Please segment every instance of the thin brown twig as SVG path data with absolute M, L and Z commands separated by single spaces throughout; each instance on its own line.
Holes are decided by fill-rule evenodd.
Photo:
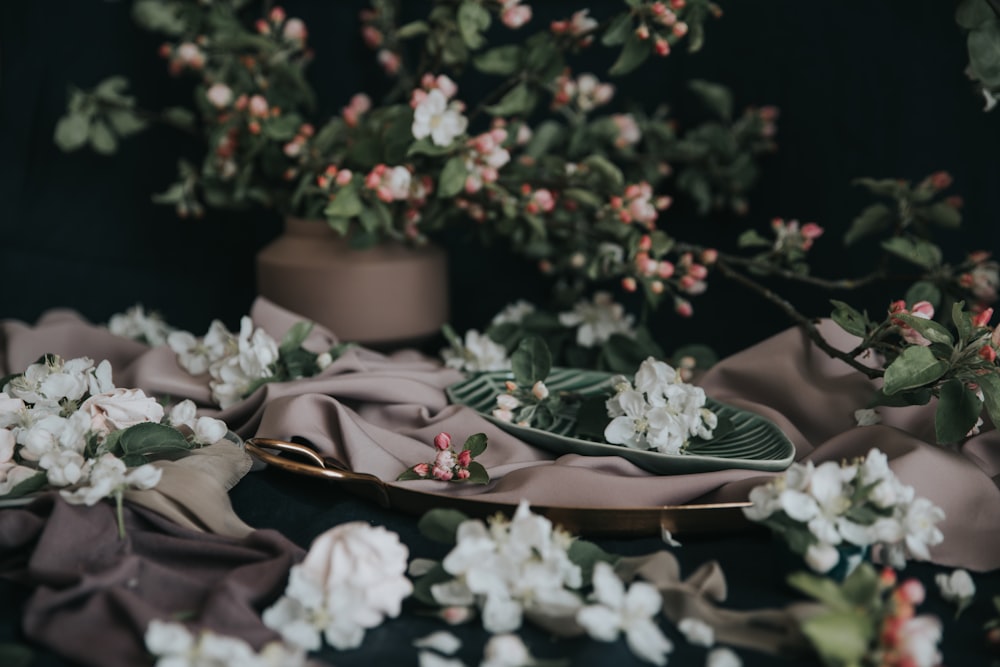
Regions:
M 816 345 L 831 357 L 843 361 L 856 370 L 861 372 L 871 379 L 882 377 L 883 371 L 866 366 L 849 353 L 844 352 L 831 345 L 819 331 L 814 321 L 804 316 L 787 300 L 734 268 L 724 259 L 720 259 L 715 265 L 720 274 L 750 289 L 783 311 L 797 326 L 801 328 Z

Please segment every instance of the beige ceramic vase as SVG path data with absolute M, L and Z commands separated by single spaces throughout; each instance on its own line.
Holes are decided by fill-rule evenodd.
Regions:
M 438 333 L 448 318 L 447 258 L 442 248 L 429 244 L 416 249 L 393 241 L 362 250 L 351 248 L 348 241 L 329 228 L 323 220 L 305 220 L 291 217 L 286 219 L 284 233 L 260 251 L 256 259 L 258 293 L 279 305 L 325 326 L 343 342 L 356 342 L 372 346 L 392 346 L 420 341 Z

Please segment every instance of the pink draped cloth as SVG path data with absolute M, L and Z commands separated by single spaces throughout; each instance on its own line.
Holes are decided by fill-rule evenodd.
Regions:
M 746 500 L 749 490 L 770 475 L 745 469 L 670 476 L 653 475 L 618 457 L 556 456 L 517 439 L 466 407 L 449 405 L 444 389 L 461 378 L 459 373 L 413 351 L 384 355 L 362 348 L 352 348 L 316 377 L 266 385 L 242 402 L 220 412 L 211 407 L 207 376 L 192 377 L 179 367 L 169 347 L 150 348 L 118 337 L 68 311 L 53 311 L 34 324 L 4 322 L 6 372 L 18 371 L 46 352 L 111 360 L 118 386 L 139 387 L 153 393 L 192 399 L 244 437 L 305 438 L 321 452 L 354 469 L 418 491 L 474 496 L 479 499 L 512 504 L 525 498 L 534 505 L 617 508 L 654 507 L 689 503 Z M 1000 434 L 994 429 L 970 438 L 957 450 L 933 445 L 933 406 L 879 409 L 885 421 L 876 426 L 856 427 L 853 411 L 866 406 L 877 385 L 842 362 L 831 359 L 812 345 L 798 329 L 789 329 L 717 364 L 699 382 L 713 398 L 760 414 L 774 421 L 795 444 L 797 460 L 827 461 L 862 456 L 875 446 L 885 451 L 897 476 L 945 510 L 944 543 L 931 550 L 934 562 L 982 571 L 1000 567 L 1000 492 L 996 484 L 1000 466 Z M 493 478 L 487 486 L 453 485 L 432 481 L 392 482 L 406 467 L 433 459 L 433 437 L 444 430 L 461 439 L 475 432 L 487 433 L 490 447 L 479 459 Z M 255 322 L 278 340 L 300 318 L 263 299 L 256 301 L 251 314 Z M 821 328 L 831 342 L 845 350 L 854 345 L 853 338 L 828 321 Z M 318 352 L 337 342 L 333 334 L 316 328 L 306 346 Z

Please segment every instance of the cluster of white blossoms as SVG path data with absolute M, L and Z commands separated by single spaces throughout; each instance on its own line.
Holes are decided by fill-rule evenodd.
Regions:
M 748 518 L 775 527 L 792 540 L 791 545 L 794 551 L 796 542 L 804 546 L 802 553 L 807 563 L 817 572 L 827 572 L 837 564 L 840 558 L 837 546 L 879 547 L 881 559 L 897 569 L 902 568 L 908 558 L 928 560 L 930 556 L 928 548 L 941 542 L 944 536 L 937 525 L 944 517 L 944 511 L 925 498 L 916 496 L 913 487 L 904 485 L 890 469 L 886 455 L 878 449 L 872 449 L 867 456 L 852 463 L 825 462 L 817 466 L 810 461 L 803 464 L 794 464 L 782 475 L 752 490 L 749 496 L 752 505 L 743 510 Z
M 447 607 L 476 607 L 481 611 L 484 629 L 492 633 L 508 633 L 520 628 L 524 614 L 538 613 L 550 616 L 573 617 L 583 604 L 578 591 L 583 583 L 581 568 L 570 559 L 568 550 L 573 540 L 571 535 L 557 528 L 546 518 L 531 512 L 527 503 L 521 502 L 511 520 L 498 515 L 486 523 L 480 520 L 467 520 L 458 525 L 456 545 L 442 561 L 442 567 L 453 579 L 432 585 L 431 594 L 438 603 Z
M 168 415 L 159 401 L 138 389 L 116 388 L 112 381 L 112 367 L 106 360 L 96 364 L 89 358 L 64 359 L 48 354 L 43 360 L 28 367 L 25 372 L 10 379 L 0 392 L 0 495 L 11 494 L 20 485 L 33 479 L 43 486 L 62 488 L 64 497 L 72 503 L 92 505 L 127 488 L 149 489 L 158 483 L 162 472 L 149 463 L 129 468 L 106 444 L 112 434 L 145 423 L 164 423 L 185 431 L 185 438 L 196 444 L 212 444 L 226 436 L 227 427 L 221 420 L 196 416 L 193 402 L 185 401 L 175 406 Z
M 362 643 L 365 631 L 381 624 L 386 617 L 396 617 L 400 613 L 402 602 L 412 591 L 412 584 L 406 576 L 408 548 L 399 541 L 398 535 L 381 527 L 373 527 L 364 522 L 351 522 L 331 528 L 314 540 L 303 562 L 291 568 L 285 595 L 264 612 L 262 618 L 266 625 L 280 633 L 286 642 L 307 650 L 319 650 L 323 638 L 331 646 L 338 649 L 356 648 Z
M 193 376 L 207 372 L 211 375 L 210 386 L 214 402 L 224 409 L 240 401 L 251 387 L 259 381 L 274 376 L 274 365 L 279 357 L 279 344 L 263 329 L 255 329 L 249 316 L 241 318 L 239 335 L 230 332 L 220 320 L 212 322 L 206 335 L 200 339 L 185 331 L 175 331 L 168 336 L 167 342 L 177 355 L 178 363 Z
M 300 649 L 290 647 L 280 642 L 271 642 L 257 652 L 245 641 L 240 638 L 222 635 L 209 631 L 202 631 L 197 637 L 182 623 L 154 620 L 148 624 L 144 639 L 146 648 L 156 658 L 155 667 L 304 667 L 306 663 L 306 653 Z
M 592 301 L 582 300 L 575 304 L 573 310 L 559 314 L 559 320 L 562 325 L 568 327 L 577 327 L 576 340 L 580 346 L 589 348 L 598 346 L 606 342 L 616 333 L 628 337 L 635 337 L 634 316 L 626 314 L 623 305 L 614 301 L 611 293 L 600 291 L 593 295 Z
M 651 357 L 641 363 L 634 377 L 634 384 L 622 375 L 611 378 L 615 394 L 606 401 L 608 416 L 613 418 L 604 431 L 605 440 L 610 443 L 643 450 L 651 449 L 668 454 L 678 454 L 686 447 L 692 437 L 711 438 L 718 423 L 718 416 L 706 407 L 706 395 L 702 388 L 684 382 L 680 371 Z
M 136 340 L 152 346 L 157 346 L 165 343 L 168 335 L 173 331 L 172 327 L 163 320 L 162 316 L 155 312 L 146 313 L 144 308 L 140 303 L 121 313 L 116 313 L 110 317 L 107 325 L 109 330 L 116 335 Z

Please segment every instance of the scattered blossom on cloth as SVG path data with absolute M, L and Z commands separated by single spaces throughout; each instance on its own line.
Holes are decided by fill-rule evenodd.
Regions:
M 632 382 L 620 375 L 611 379 L 615 394 L 606 401 L 608 416 L 612 418 L 604 433 L 605 440 L 610 443 L 643 450 L 651 449 L 668 454 L 678 454 L 687 446 L 692 436 L 710 440 L 718 423 L 718 416 L 706 407 L 706 395 L 702 388 L 684 382 L 681 373 L 666 363 L 648 357 L 639 367 Z
M 817 466 L 812 461 L 793 465 L 782 475 L 763 485 L 754 488 L 748 496 L 753 505 L 744 509 L 746 517 L 770 527 L 784 537 L 792 550 L 804 556 L 811 568 L 818 572 L 827 572 L 840 562 L 840 545 L 878 548 L 880 558 L 897 569 L 904 567 L 907 558 L 928 560 L 930 556 L 928 548 L 941 542 L 943 535 L 937 525 L 944 517 L 944 511 L 925 498 L 916 496 L 913 487 L 902 484 L 889 468 L 886 454 L 873 448 L 867 456 L 850 463 L 825 462 Z
M 606 342 L 615 334 L 634 337 L 635 333 L 633 316 L 626 313 L 623 305 L 614 301 L 612 295 L 608 292 L 599 291 L 594 294 L 591 301 L 582 300 L 575 304 L 573 310 L 559 314 L 559 320 L 562 325 L 568 327 L 577 327 L 576 340 L 580 346 L 588 348 L 598 346 Z
M 155 667 L 303 667 L 306 663 L 305 651 L 272 641 L 257 652 L 244 640 L 203 630 L 197 637 L 182 623 L 153 620 L 149 623 L 144 637 L 146 648 L 156 658 Z
M 725 647 L 718 647 L 709 652 L 706 659 L 706 667 L 742 667 L 742 662 L 738 655 L 730 649 Z
M 641 659 L 657 665 L 667 664 L 667 656 L 673 649 L 673 644 L 661 631 L 655 620 L 662 606 L 662 598 L 656 587 L 649 583 L 640 581 L 634 582 L 627 589 L 615 573 L 611 565 L 603 561 L 596 563 L 593 573 L 593 593 L 589 599 L 593 602 L 577 611 L 576 619 L 590 637 L 598 641 L 613 642 L 623 633 L 630 650 Z
M 132 339 L 154 346 L 165 344 L 168 336 L 174 329 L 166 323 L 160 314 L 155 312 L 147 313 L 140 303 L 123 312 L 114 314 L 108 320 L 108 328 L 113 334 Z
M 159 453 L 214 443 L 224 438 L 228 430 L 222 420 L 196 417 L 191 401 L 176 405 L 168 415 L 159 401 L 138 389 L 115 388 L 109 361 L 97 363 L 87 357 L 65 360 L 55 355 L 49 355 L 8 380 L 0 393 L 0 495 L 20 496 L 46 486 L 58 488 L 70 503 L 92 505 L 109 496 L 120 501 L 125 488 L 148 489 L 157 486 L 162 472 L 147 461 Z M 145 429 L 139 437 L 133 429 Z
M 451 346 L 442 350 L 441 355 L 447 367 L 470 373 L 504 370 L 510 370 L 511 364 L 505 347 L 495 342 L 486 334 L 480 334 L 476 329 L 471 329 L 465 332 L 464 340 L 453 340 Z
M 533 612 L 562 617 L 572 617 L 582 604 L 577 590 L 583 585 L 582 569 L 569 558 L 568 550 L 573 540 L 571 535 L 556 527 L 545 517 L 532 513 L 527 502 L 521 501 L 511 520 L 501 516 L 492 517 L 488 524 L 480 520 L 467 520 L 458 525 L 456 545 L 442 561 L 443 569 L 454 578 L 431 586 L 431 594 L 438 603 L 445 606 L 476 607 L 480 610 L 485 629 L 492 633 L 508 633 L 520 628 L 524 614 Z
M 976 592 L 976 586 L 969 572 L 963 569 L 957 569 L 949 574 L 945 573 L 940 573 L 935 576 L 935 581 L 943 598 L 957 606 L 959 614 L 971 604 Z
M 174 332 L 168 338 L 168 344 L 178 356 L 178 363 L 192 375 L 199 375 L 207 371 L 212 376 L 209 383 L 214 401 L 224 409 L 241 400 L 254 384 L 275 374 L 272 365 L 279 358 L 278 343 L 262 329 L 255 329 L 251 320 L 247 315 L 241 319 L 239 334 L 232 334 L 218 319 L 212 322 L 206 335 L 200 340 L 188 332 Z
M 402 601 L 412 592 L 412 585 L 405 575 L 409 550 L 393 532 L 358 521 L 339 525 L 319 535 L 313 542 L 303 562 L 291 568 L 285 595 L 264 612 L 262 617 L 265 625 L 279 632 L 286 641 L 307 650 L 318 650 L 324 638 L 329 645 L 338 649 L 356 648 L 363 642 L 365 631 L 381 624 L 386 617 L 396 617 L 400 613 Z

